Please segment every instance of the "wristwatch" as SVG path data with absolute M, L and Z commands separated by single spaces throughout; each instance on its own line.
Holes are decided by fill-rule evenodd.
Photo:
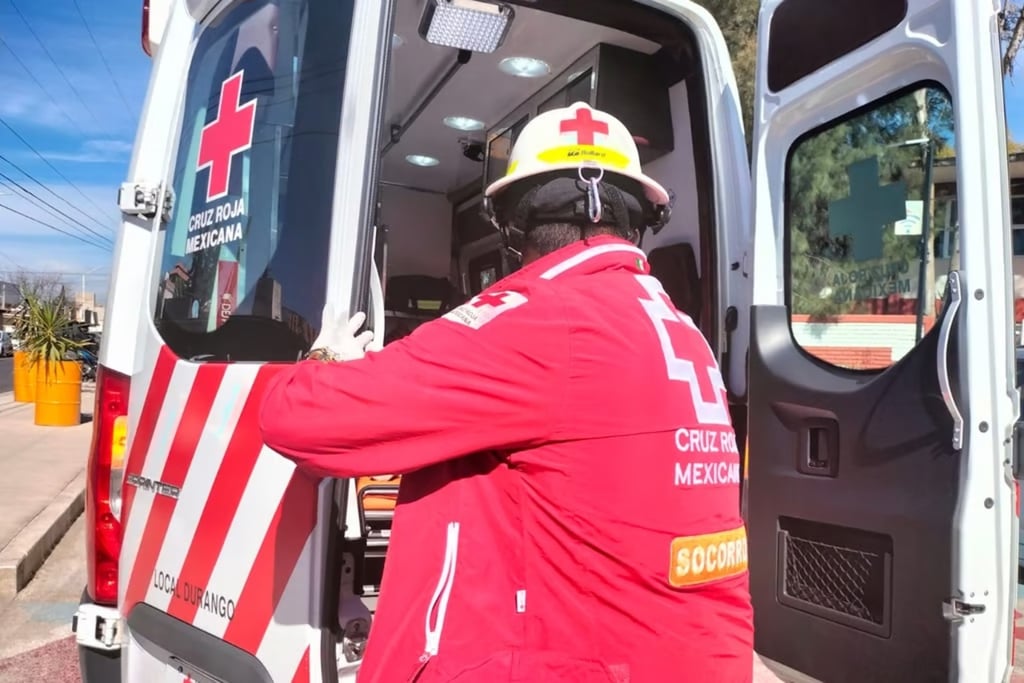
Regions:
M 323 347 L 311 349 L 304 357 L 305 360 L 316 360 L 324 362 L 333 362 L 339 360 L 339 356 L 328 348 Z

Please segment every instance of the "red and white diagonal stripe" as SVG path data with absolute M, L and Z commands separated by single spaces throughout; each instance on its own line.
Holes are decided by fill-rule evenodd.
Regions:
M 276 681 L 307 681 L 320 679 L 319 602 L 311 587 L 319 584 L 323 550 L 317 543 L 318 500 L 327 501 L 331 488 L 296 471 L 293 464 L 263 446 L 257 423 L 262 392 L 279 366 L 251 364 L 193 364 L 178 360 L 162 347 L 133 379 L 131 433 L 125 472 L 180 488 L 178 499 L 125 485 L 120 597 L 121 610 L 126 615 L 137 602 L 144 602 L 257 656 Z M 205 609 L 187 594 L 185 586 L 201 595 L 204 589 L 235 602 L 232 618 Z M 178 589 L 172 594 L 153 585 L 156 572 L 175 577 Z

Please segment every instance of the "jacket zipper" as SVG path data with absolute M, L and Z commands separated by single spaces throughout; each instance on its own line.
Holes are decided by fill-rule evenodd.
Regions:
M 430 658 L 438 654 L 443 627 L 448 604 L 454 580 L 456 567 L 460 526 L 458 522 L 450 522 L 447 526 L 447 533 L 444 560 L 440 578 L 426 612 L 425 619 L 425 649 L 419 660 L 425 664 Z M 436 606 L 437 617 L 432 626 L 431 622 L 431 616 Z

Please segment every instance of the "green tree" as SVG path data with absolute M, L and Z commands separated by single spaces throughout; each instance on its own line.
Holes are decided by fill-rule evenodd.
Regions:
M 741 102 L 745 129 L 749 143 L 752 133 L 754 85 L 756 74 L 757 46 L 757 25 L 760 0 L 705 0 L 701 3 L 712 14 L 722 31 L 731 56 Z M 1014 67 L 1019 62 L 1019 52 L 1024 39 L 1024 0 L 1006 0 L 1004 10 L 1001 15 L 1001 40 L 1003 48 L 1002 69 L 1005 76 L 1013 77 Z
M 927 137 L 937 141 L 940 149 L 948 146 L 952 134 L 947 100 L 943 92 L 927 90 L 907 94 L 798 142 L 789 160 L 786 211 L 788 230 L 793 313 L 822 317 L 861 310 L 864 300 L 898 293 L 902 284 L 908 282 L 920 259 L 920 239 L 898 235 L 889 225 L 882 229 L 882 259 L 856 261 L 853 257 L 855 236 L 831 234 L 830 221 L 832 203 L 850 196 L 849 166 L 872 157 L 878 160 L 878 185 L 903 184 L 907 200 L 923 200 L 930 187 L 925 188 L 923 145 L 905 143 Z

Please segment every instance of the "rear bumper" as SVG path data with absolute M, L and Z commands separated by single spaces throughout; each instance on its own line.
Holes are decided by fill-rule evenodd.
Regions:
M 72 629 L 75 634 L 78 647 L 79 668 L 83 683 L 121 683 L 121 648 L 124 631 L 124 622 L 116 609 L 94 604 L 84 590 L 79 607 L 72 620 Z

